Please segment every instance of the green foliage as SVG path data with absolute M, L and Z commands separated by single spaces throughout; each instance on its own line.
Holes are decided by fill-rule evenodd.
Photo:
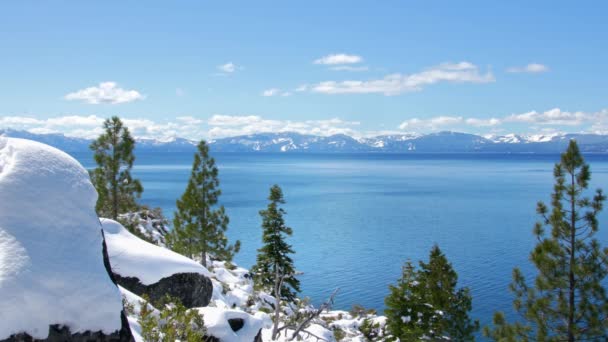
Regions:
M 254 281 L 257 288 L 274 291 L 275 286 L 280 285 L 280 298 L 290 302 L 295 300 L 297 294 L 300 290 L 300 284 L 298 278 L 297 280 L 293 261 L 289 254 L 295 253 L 291 246 L 285 241 L 286 237 L 291 236 L 293 232 L 291 228 L 285 225 L 285 221 L 283 217 L 287 212 L 279 206 L 285 203 L 282 191 L 278 185 L 275 185 L 270 188 L 269 203 L 266 210 L 261 210 L 260 215 L 262 219 L 263 237 L 263 246 L 258 250 L 257 261 L 252 270 Z
M 364 317 L 368 315 L 374 315 L 376 314 L 376 310 L 372 309 L 367 309 L 361 305 L 359 304 L 353 304 L 349 312 L 352 316 L 356 318 L 359 317 Z
M 174 229 L 167 237 L 167 245 L 174 250 L 191 258 L 200 257 L 202 265 L 207 266 L 207 256 L 211 255 L 222 260 L 229 261 L 240 248 L 240 242 L 236 241 L 235 245 L 229 245 L 225 233 L 228 227 L 229 219 L 223 206 L 218 206 L 218 200 L 221 193 L 219 187 L 218 170 L 215 164 L 215 160 L 209 156 L 209 148 L 205 141 L 201 141 L 198 145 L 198 151 L 194 156 L 194 160 L 190 178 L 185 192 L 177 202 L 177 209 L 174 219 Z
M 96 208 L 98 215 L 118 220 L 118 214 L 137 209 L 136 198 L 140 198 L 143 188 L 138 179 L 133 179 L 130 172 L 135 158 L 133 152 L 136 143 L 127 129 L 119 118 L 115 116 L 103 123 L 104 133 L 89 146 L 94 152 L 94 159 L 98 167 L 91 171 L 91 180 L 98 193 Z
M 359 330 L 363 335 L 365 337 L 366 341 L 376 341 L 380 339 L 381 335 L 381 330 L 382 330 L 379 323 L 374 323 L 372 319 L 368 318 L 365 318 L 359 328 Z
M 134 309 L 134 305 L 127 301 L 125 297 L 123 297 L 122 300 L 123 308 L 125 315 L 129 316 L 133 314 L 135 310 Z
M 141 308 L 139 313 L 138 322 L 142 329 L 142 337 L 145 342 L 171 342 L 175 341 L 196 342 L 203 341 L 206 330 L 204 324 L 203 317 L 195 309 L 189 310 L 178 300 L 174 298 L 167 297 L 163 302 L 156 305 L 163 309 L 156 315 L 148 302 L 148 298 L 144 296 L 144 302 L 140 303 Z
M 225 268 L 229 270 L 235 270 L 237 269 L 237 265 L 236 265 L 230 261 L 226 261 L 224 265 Z
M 258 310 L 258 311 L 263 312 L 269 314 L 271 314 L 273 310 L 269 308 L 265 307 L 260 307 Z
M 336 341 L 341 341 L 346 337 L 346 333 L 342 329 L 338 327 L 334 327 L 333 330 L 333 335 Z
M 226 294 L 231 290 L 230 286 L 226 283 L 223 282 L 221 283 L 222 287 L 222 294 Z
M 472 300 L 468 288 L 456 289 L 457 281 L 457 275 L 449 262 L 438 246 L 433 246 L 428 263 L 420 262 L 417 270 L 411 262 L 406 262 L 403 268 L 402 276 L 396 284 L 389 287 L 390 293 L 385 300 L 387 321 L 387 328 L 391 335 L 404 341 L 414 341 L 422 338 L 439 339 L 447 338 L 459 341 L 470 341 L 474 340 L 473 334 L 479 329 L 479 323 L 469 318 L 468 313 L 472 307 Z
M 145 295 L 141 297 L 145 300 L 140 303 L 140 310 L 138 318 L 138 322 L 141 327 L 141 334 L 143 341 L 148 342 L 161 342 L 161 330 L 159 321 L 154 312 L 153 308 L 149 304 L 149 298 Z
M 571 140 L 567 149 L 554 169 L 555 182 L 550 209 L 542 202 L 537 203 L 537 212 L 543 219 L 534 226 L 534 233 L 538 242 L 530 255 L 530 259 L 538 271 L 534 284 L 529 287 L 520 269 L 513 269 L 513 282 L 510 287 L 515 296 L 514 307 L 524 321 L 509 324 L 502 313 L 496 313 L 494 319 L 494 329 L 487 327 L 483 330 L 485 335 L 497 341 L 565 341 L 604 340 L 608 334 L 608 300 L 605 289 L 602 284 L 608 274 L 608 249 L 602 250 L 594 236 L 598 230 L 597 214 L 601 211 L 606 198 L 601 190 L 597 190 L 593 198 L 583 197 L 590 178 L 590 170 L 579 151 L 576 141 Z M 546 232 L 545 227 L 550 227 L 550 231 Z

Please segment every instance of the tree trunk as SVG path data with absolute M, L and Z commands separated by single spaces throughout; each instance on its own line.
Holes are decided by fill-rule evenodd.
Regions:
M 280 303 L 281 277 L 279 273 L 279 268 L 275 263 L 275 284 L 274 288 L 275 304 L 275 316 L 273 330 L 272 335 L 272 339 L 275 340 L 278 334 L 278 328 L 280 316 Z
M 207 255 L 206 251 L 202 251 L 201 254 L 201 264 L 206 268 L 207 268 L 206 253 Z
M 568 342 L 575 342 L 574 331 L 574 320 L 575 298 L 575 282 L 574 273 L 576 233 L 575 224 L 576 224 L 575 207 L 575 192 L 576 188 L 574 176 L 574 173 L 571 173 L 572 191 L 570 195 L 571 213 L 570 211 L 571 221 L 570 244 L 570 253 L 569 276 L 569 293 L 568 328 Z
M 116 155 L 116 149 L 118 142 L 116 137 L 117 133 L 115 132 L 113 139 L 112 158 L 112 190 L 112 219 L 117 221 L 118 217 L 118 182 L 119 162 Z

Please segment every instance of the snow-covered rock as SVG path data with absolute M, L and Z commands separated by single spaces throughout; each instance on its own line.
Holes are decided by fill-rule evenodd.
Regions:
M 250 315 L 242 310 L 223 309 L 212 307 L 205 307 L 197 309 L 203 316 L 208 335 L 212 336 L 218 339 L 222 342 L 250 342 L 259 341 L 259 335 L 263 325 L 263 319 Z
M 63 152 L 43 144 L 27 140 L 11 138 L 0 138 L 0 341 L 14 334 L 25 333 L 37 339 L 47 338 L 50 325 L 65 325 L 71 333 L 95 331 L 111 334 L 121 329 L 121 315 L 122 305 L 120 293 L 108 274 L 103 264 L 101 226 L 95 212 L 96 192 L 90 181 L 87 171 L 75 160 Z
M 109 258 L 112 269 L 118 283 L 125 288 L 139 295 L 147 294 L 153 302 L 161 299 L 168 295 L 178 298 L 187 308 L 209 305 L 213 291 L 213 287 L 210 279 L 211 273 L 204 267 L 195 261 L 165 248 L 143 241 L 131 233 L 118 222 L 108 219 L 101 219 L 102 224 L 105 234 Z
M 138 278 L 142 284 L 149 285 L 157 282 L 161 279 L 177 273 L 198 273 L 209 277 L 211 274 L 205 267 L 193 260 L 167 249 L 147 242 L 135 236 L 126 229 L 119 223 L 110 219 L 101 218 L 101 221 L 105 235 L 106 242 L 113 272 L 122 276 Z

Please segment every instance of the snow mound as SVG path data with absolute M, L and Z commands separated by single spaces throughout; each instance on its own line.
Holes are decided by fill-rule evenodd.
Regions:
M 37 339 L 47 338 L 50 324 L 61 324 L 69 327 L 72 333 L 88 331 L 101 331 L 108 334 L 121 329 L 120 313 L 122 309 L 121 297 L 118 289 L 112 282 L 103 264 L 101 227 L 94 209 L 97 195 L 86 170 L 73 158 L 54 148 L 37 142 L 12 138 L 0 138 L 0 340 L 7 338 L 12 334 L 25 332 Z
M 157 246 L 142 240 L 131 233 L 118 222 L 108 219 L 101 219 L 101 221 L 105 235 L 108 253 L 113 272 L 126 277 L 137 277 L 143 285 L 149 285 L 157 282 L 161 279 L 177 273 L 198 273 L 210 277 L 211 273 L 204 267 L 195 261 L 165 248 Z
M 211 307 L 196 308 L 203 316 L 204 322 L 208 332 L 208 334 L 217 338 L 222 342 L 232 342 L 253 341 L 263 325 L 263 320 L 260 318 L 252 316 L 243 311 L 237 310 L 228 310 Z M 230 319 L 239 319 L 243 320 L 244 324 L 242 328 L 235 332 L 231 329 L 229 322 Z

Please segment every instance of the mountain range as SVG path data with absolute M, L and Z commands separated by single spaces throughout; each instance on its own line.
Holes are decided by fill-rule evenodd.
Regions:
M 366 138 L 356 138 L 341 134 L 326 136 L 307 135 L 291 132 L 282 133 L 262 133 L 209 140 L 212 150 L 216 152 L 274 152 L 343 153 L 381 152 L 390 153 L 465 153 L 474 152 L 497 153 L 562 153 L 570 139 L 576 139 L 583 152 L 594 153 L 608 153 L 608 135 L 588 134 L 517 135 L 489 135 L 483 136 L 465 133 L 451 132 L 442 132 L 426 134 L 403 134 L 383 135 Z M 69 152 L 89 151 L 90 139 L 69 137 L 62 134 L 36 134 L 21 130 L 0 130 L 0 135 L 39 141 Z M 151 139 L 137 139 L 136 150 L 141 151 L 172 152 L 187 152 L 195 150 L 197 142 L 182 138 L 176 138 L 168 141 L 162 141 Z

